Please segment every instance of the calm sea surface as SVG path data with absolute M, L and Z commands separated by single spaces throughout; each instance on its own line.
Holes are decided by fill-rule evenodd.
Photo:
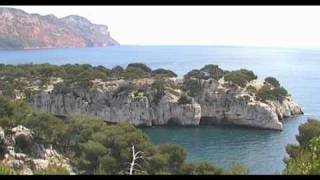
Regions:
M 283 86 L 286 87 L 296 102 L 298 102 L 303 108 L 305 115 L 291 118 L 284 121 L 284 130 L 281 132 L 232 127 L 225 127 L 203 126 L 195 128 L 161 127 L 143 128 L 154 143 L 176 143 L 182 145 L 188 150 L 188 161 L 205 161 L 223 166 L 228 166 L 231 161 L 237 161 L 245 164 L 249 167 L 252 174 L 269 174 L 280 173 L 284 167 L 282 160 L 286 155 L 285 149 L 285 145 L 289 143 L 296 143 L 295 136 L 298 131 L 298 126 L 302 123 L 306 121 L 308 117 L 320 118 L 320 74 L 319 70 L 320 64 L 320 49 L 289 49 L 238 47 L 206 46 L 121 46 L 117 47 L 64 49 L 23 50 L 15 51 L 0 51 L 0 63 L 20 64 L 21 63 L 46 63 L 57 64 L 76 63 L 80 64 L 85 63 L 95 65 L 103 65 L 110 68 L 116 65 L 120 65 L 125 66 L 129 63 L 136 62 L 142 62 L 153 68 L 167 68 L 172 70 L 181 76 L 192 69 L 199 68 L 207 64 L 218 64 L 222 69 L 230 70 L 244 68 L 251 69 L 262 79 L 267 76 L 274 76 L 278 78 Z

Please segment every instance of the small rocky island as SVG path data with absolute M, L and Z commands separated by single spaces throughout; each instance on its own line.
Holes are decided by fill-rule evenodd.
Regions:
M 256 75 L 250 70 L 242 69 L 231 71 L 223 70 L 216 65 L 207 65 L 200 69 L 195 69 L 185 74 L 183 78 L 178 78 L 174 72 L 164 69 L 153 70 L 141 63 L 133 63 L 124 68 L 120 66 L 109 69 L 103 66 L 92 66 L 87 64 L 63 65 L 59 66 L 47 64 L 0 65 L 0 94 L 17 99 L 25 99 L 37 112 L 49 112 L 62 117 L 74 115 L 84 115 L 95 116 L 112 123 L 127 122 L 139 126 L 169 125 L 196 126 L 203 124 L 228 124 L 275 130 L 282 130 L 283 126 L 281 122 L 284 118 L 303 113 L 299 105 L 292 100 L 285 88 L 281 86 L 278 80 L 272 77 L 266 77 L 263 82 L 259 82 Z

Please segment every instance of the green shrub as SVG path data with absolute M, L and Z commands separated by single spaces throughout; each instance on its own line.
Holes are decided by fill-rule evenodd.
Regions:
M 288 96 L 288 93 L 286 89 L 282 87 L 273 88 L 273 89 L 266 85 L 264 85 L 257 91 L 256 96 L 258 99 L 263 101 L 270 100 L 277 100 L 281 102 Z
M 210 65 L 205 65 L 204 67 L 199 70 L 204 73 L 207 78 L 212 78 L 216 80 L 218 80 L 223 77 L 223 71 L 218 65 L 208 64 Z
M 172 144 L 162 144 L 158 146 L 158 149 L 161 154 L 167 154 L 168 158 L 168 171 L 171 173 L 178 173 L 181 167 L 186 159 L 187 153 L 185 149 L 178 145 Z
M 265 85 L 263 86 L 257 91 L 256 96 L 259 100 L 264 100 L 262 101 L 269 100 L 276 100 L 276 98 L 274 94 L 272 89 L 269 88 L 271 87 L 269 87 Z
M 126 69 L 135 68 L 137 68 L 145 72 L 147 72 L 151 73 L 152 71 L 148 66 L 142 63 L 131 63 L 130 65 L 129 63 Z
M 241 87 L 245 87 L 247 83 L 253 80 L 257 79 L 257 76 L 251 71 L 245 69 L 242 69 L 238 70 L 229 72 L 224 75 L 224 80 L 227 81 L 234 83 L 240 86 Z
M 251 94 L 256 94 L 257 92 L 257 90 L 254 86 L 250 85 L 246 87 L 247 92 Z
M 126 70 L 121 72 L 121 77 L 124 77 L 126 79 L 133 79 L 142 78 L 146 78 L 151 76 L 151 73 L 142 69 L 142 68 L 133 67 L 129 67 L 127 68 L 126 69 Z
M 248 82 L 253 81 L 251 80 L 256 80 L 257 78 L 257 77 L 254 73 L 253 71 L 245 69 L 240 69 L 240 73 L 242 73 L 246 78 Z
M 273 89 L 273 93 L 277 100 L 281 101 L 282 102 L 285 98 L 285 97 L 289 96 L 288 92 L 287 91 L 284 87 L 278 87 Z
M 209 77 L 205 77 L 207 76 L 202 72 L 199 70 L 195 69 L 193 70 L 192 70 L 185 75 L 184 76 L 185 81 L 187 79 L 195 78 L 193 79 L 206 79 Z
M 276 78 L 272 77 L 268 77 L 264 79 L 264 81 L 272 85 L 276 88 L 280 87 L 280 83 L 279 82 Z
M 160 68 L 159 69 L 153 70 L 152 73 L 153 75 L 163 77 L 177 77 L 177 73 L 176 75 L 173 71 Z

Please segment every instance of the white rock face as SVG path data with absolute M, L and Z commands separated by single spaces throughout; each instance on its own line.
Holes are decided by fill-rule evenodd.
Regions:
M 72 92 L 66 92 L 55 91 L 49 92 L 43 91 L 36 93 L 27 99 L 34 109 L 43 112 L 50 112 L 54 114 L 62 116 L 77 115 L 86 115 L 97 116 L 109 122 L 128 122 L 135 125 L 143 125 L 147 126 L 158 125 L 164 125 L 173 123 L 180 125 L 198 125 L 202 122 L 213 124 L 218 123 L 230 124 L 269 129 L 281 130 L 282 126 L 281 119 L 297 114 L 301 114 L 302 110 L 292 99 L 288 98 L 282 102 L 274 101 L 261 102 L 254 100 L 253 96 L 246 93 L 240 88 L 232 86 L 226 86 L 213 79 L 201 80 L 201 88 L 196 97 L 192 98 L 192 103 L 188 104 L 179 104 L 178 101 L 182 93 L 180 89 L 174 92 L 166 90 L 164 95 L 160 99 L 158 103 L 154 103 L 151 97 L 142 93 L 126 92 L 114 93 L 121 87 L 130 83 L 123 80 L 108 82 L 94 81 L 96 90 L 73 89 Z M 150 86 L 153 81 L 149 79 L 143 79 L 133 82 L 141 87 Z M 172 78 L 167 81 L 172 86 L 178 86 L 181 80 Z
M 4 164 L 14 169 L 19 171 L 19 174 L 26 175 L 32 175 L 34 170 L 44 169 L 51 165 L 64 167 L 68 171 L 72 174 L 73 172 L 68 159 L 51 148 L 46 148 L 42 145 L 34 142 L 31 130 L 21 125 L 11 129 L 11 135 L 7 136 L 7 138 L 3 132 L 3 138 L 0 142 L 0 148 L 2 151 L 4 158 L 0 160 Z M 35 155 L 31 156 L 23 152 L 19 153 L 15 152 L 16 142 L 17 138 L 23 139 L 28 147 L 33 150 Z M 1 126 L 0 128 L 0 134 L 1 132 Z

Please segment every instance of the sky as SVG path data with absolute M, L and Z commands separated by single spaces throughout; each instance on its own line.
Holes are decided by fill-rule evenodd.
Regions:
M 320 47 L 320 25 L 319 21 L 320 13 L 320 6 L 10 6 L 16 8 L 21 9 L 29 13 L 38 13 L 42 15 L 53 14 L 59 17 L 76 14 L 87 18 L 92 22 L 98 24 L 104 24 L 108 26 L 112 37 L 117 40 L 120 44 L 127 45 L 223 45 L 246 46 L 283 47 Z

